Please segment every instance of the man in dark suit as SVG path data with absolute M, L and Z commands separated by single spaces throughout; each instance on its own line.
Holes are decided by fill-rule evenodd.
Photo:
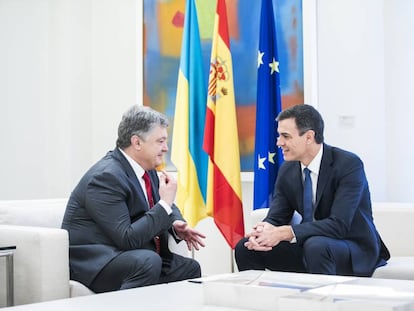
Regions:
M 204 235 L 188 226 L 184 220 L 179 210 L 174 204 L 177 186 L 176 182 L 167 172 L 157 173 L 154 169 L 162 164 L 164 154 L 168 151 L 167 140 L 168 119 L 163 115 L 147 107 L 133 106 L 123 116 L 118 128 L 117 148 L 109 152 L 86 172 L 70 196 L 67 206 L 62 225 L 69 233 L 70 251 L 70 265 L 71 279 L 79 281 L 95 292 L 104 292 L 201 277 L 200 265 L 195 260 L 172 253 L 168 250 L 168 234 L 172 234 L 177 241 L 185 240 L 189 250 L 203 246 Z
M 373 220 L 369 188 L 362 161 L 353 153 L 325 144 L 323 135 L 324 123 L 319 111 L 308 105 L 297 105 L 283 111 L 277 116 L 279 137 L 276 145 L 282 149 L 285 161 L 280 168 L 268 214 L 264 220 L 255 225 L 252 231 L 238 243 L 234 252 L 239 270 L 255 269 L 260 270 L 267 269 L 279 271 L 300 272 L 340 275 L 371 276 L 377 267 L 385 264 L 390 255 L 375 227 Z M 289 224 L 295 211 L 302 216 L 302 222 L 298 224 Z M 310 170 L 309 184 L 305 179 L 305 170 Z M 309 213 L 306 212 L 306 201 L 309 201 Z M 309 189 L 309 196 L 304 195 L 304 189 Z

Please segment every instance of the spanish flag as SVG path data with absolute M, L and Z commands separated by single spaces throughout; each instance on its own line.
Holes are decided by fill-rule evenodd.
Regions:
M 195 0 L 187 0 L 182 43 L 180 64 L 178 78 L 172 142 L 171 158 L 178 171 L 177 180 L 177 191 L 176 202 L 187 222 L 193 227 L 202 219 L 207 216 L 205 203 L 206 199 L 208 155 L 203 149 L 203 138 L 206 109 L 205 103 L 206 93 L 206 77 L 204 77 L 198 22 Z
M 215 18 L 210 66 L 206 118 L 203 149 L 209 154 L 207 193 L 207 210 L 209 215 L 213 217 L 216 225 L 232 249 L 234 249 L 238 241 L 244 237 L 244 227 L 241 188 L 239 144 L 238 136 L 232 66 L 225 0 L 218 0 Z

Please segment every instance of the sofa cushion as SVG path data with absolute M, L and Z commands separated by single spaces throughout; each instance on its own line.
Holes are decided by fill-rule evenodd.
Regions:
M 397 279 L 414 280 L 414 257 L 407 256 L 409 257 L 392 257 L 388 260 L 387 265 L 377 268 L 373 275 L 374 278 Z
M 69 284 L 70 288 L 70 297 L 86 296 L 88 295 L 95 294 L 94 292 L 80 282 L 74 280 L 70 280 Z
M 0 201 L 0 225 L 6 224 L 30 226 L 45 227 L 60 228 L 68 199 L 64 198 L 62 199 L 48 199 L 26 200 L 10 200 Z
M 414 261 L 414 247 L 411 246 L 409 241 L 410 237 L 414 235 L 414 228 L 413 224 L 414 216 L 414 203 L 377 202 L 373 204 L 373 212 L 374 222 L 385 244 L 388 248 L 391 254 L 391 257 L 412 256 Z

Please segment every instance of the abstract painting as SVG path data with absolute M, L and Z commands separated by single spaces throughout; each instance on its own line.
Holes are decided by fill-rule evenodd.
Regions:
M 185 0 L 144 0 L 143 4 L 144 20 L 144 54 L 143 65 L 144 71 L 143 100 L 144 104 L 164 113 L 170 118 L 170 132 L 174 123 L 175 100 L 180 57 L 181 43 L 185 14 Z M 258 45 L 261 1 L 255 0 L 226 0 L 230 40 L 230 48 L 233 60 L 234 85 L 238 126 L 241 171 L 253 171 L 253 162 L 255 133 L 255 112 L 257 69 L 257 53 Z M 282 108 L 304 103 L 303 48 L 302 11 L 302 0 L 273 0 L 277 30 L 278 50 L 280 61 Z M 216 5 L 216 0 L 196 0 L 203 56 L 207 84 L 211 49 L 211 43 Z M 173 168 L 173 164 L 166 162 L 167 168 Z M 167 155 L 166 159 L 171 158 Z

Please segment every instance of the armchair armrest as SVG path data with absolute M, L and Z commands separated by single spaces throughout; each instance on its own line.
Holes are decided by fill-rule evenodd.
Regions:
M 187 245 L 185 241 L 180 241 L 182 242 L 177 243 L 174 238 L 170 233 L 169 235 L 168 245 L 170 250 L 170 251 L 179 255 L 186 257 L 190 257 L 190 253 L 187 248 Z
M 0 225 L 0 245 L 15 245 L 16 249 L 14 255 L 14 300 L 16 305 L 38 302 L 69 297 L 69 272 L 68 249 L 68 235 L 66 230 L 55 228 L 36 227 L 9 225 Z M 3 285 L 0 288 L 0 295 L 5 295 Z M 3 267 L 4 263 L 0 261 L 0 271 L 4 271 Z

